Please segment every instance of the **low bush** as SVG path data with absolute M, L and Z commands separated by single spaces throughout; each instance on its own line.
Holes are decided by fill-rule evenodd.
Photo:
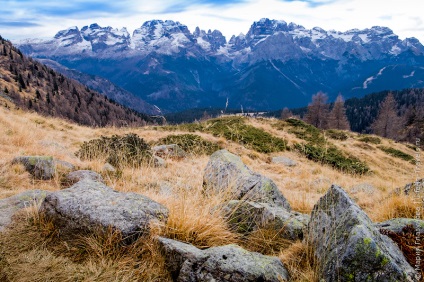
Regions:
M 165 137 L 158 140 L 158 144 L 176 144 L 182 148 L 182 149 L 188 153 L 198 155 L 210 155 L 216 151 L 222 149 L 219 145 L 213 142 L 205 140 L 201 137 L 197 135 L 193 134 L 183 134 L 181 135 L 169 135 Z
M 297 138 L 302 139 L 309 142 L 317 145 L 320 144 L 324 144 L 325 142 L 325 138 L 321 130 L 315 127 L 300 120 L 296 119 L 288 119 L 285 121 L 291 128 L 287 131 L 290 133 L 294 134 Z
M 379 149 L 392 156 L 406 161 L 413 162 L 414 162 L 414 157 L 408 154 L 396 149 L 390 147 L 382 146 L 378 146 Z
M 348 139 L 348 135 L 345 132 L 338 130 L 331 129 L 326 131 L 326 134 L 329 138 L 337 140 L 344 141 Z
M 358 174 L 362 175 L 370 171 L 370 170 L 366 163 L 361 161 L 355 157 L 349 156 L 345 156 L 342 151 L 341 151 L 335 147 L 324 148 L 310 144 L 295 144 L 294 147 L 297 151 L 304 155 L 309 159 L 313 161 L 318 162 L 329 165 L 334 168 L 347 173 L 354 174 Z
M 82 143 L 80 150 L 75 154 L 83 160 L 104 159 L 112 165 L 117 167 L 128 166 L 135 166 L 140 165 L 144 162 L 150 161 L 152 157 L 151 148 L 142 138 L 135 134 L 129 134 L 122 136 L 114 135 L 110 137 L 101 136 L 99 139 L 95 139 Z
M 365 135 L 365 136 L 360 137 L 358 140 L 366 143 L 377 144 L 381 144 L 381 139 L 379 138 L 378 137 Z
M 287 144 L 285 140 L 278 138 L 263 130 L 250 125 L 245 124 L 245 119 L 240 117 L 232 117 L 228 118 L 222 118 L 207 120 L 204 131 L 211 133 L 215 136 L 220 136 L 243 145 L 247 148 L 252 149 L 258 152 L 263 153 L 279 152 L 287 149 Z

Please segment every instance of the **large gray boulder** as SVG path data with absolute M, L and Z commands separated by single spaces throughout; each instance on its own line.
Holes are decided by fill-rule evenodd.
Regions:
M 20 163 L 25 167 L 26 171 L 30 173 L 33 177 L 37 179 L 48 180 L 54 177 L 55 173 L 55 164 L 52 156 L 21 156 L 13 159 L 12 164 Z
M 318 271 L 320 278 L 324 281 L 412 281 L 415 274 L 414 269 L 410 266 L 397 246 L 386 236 L 380 234 L 364 211 L 352 201 L 344 190 L 337 186 L 333 185 L 314 207 L 309 225 L 308 236 L 309 242 L 314 249 L 319 263 Z
M 12 221 L 12 217 L 20 210 L 42 201 L 50 192 L 41 190 L 29 190 L 13 196 L 8 198 L 2 199 L 0 201 L 0 232 L 4 230 Z
M 382 229 L 386 230 L 391 231 L 398 234 L 402 233 L 402 229 L 408 225 L 412 225 L 415 229 L 417 233 L 418 231 L 420 234 L 424 234 L 424 220 L 415 219 L 409 218 L 397 218 L 389 220 L 380 223 L 376 223 L 375 226 L 378 229 Z
M 310 216 L 296 212 L 290 212 L 283 208 L 272 206 L 266 203 L 258 203 L 247 201 L 231 200 L 222 207 L 224 214 L 227 218 L 230 225 L 236 231 L 244 234 L 248 234 L 259 229 L 265 229 L 277 231 L 280 237 L 284 239 L 293 240 L 303 239 L 304 233 L 306 231 Z
M 183 282 L 204 282 L 208 281 L 221 282 L 254 282 L 258 281 L 269 282 L 275 282 L 288 281 L 289 275 L 287 271 L 279 259 L 275 257 L 265 256 L 261 254 L 247 251 L 236 245 L 229 245 L 218 247 L 213 247 L 205 250 L 201 250 L 191 245 L 165 238 L 159 237 L 158 239 L 165 254 L 167 266 L 170 271 L 174 281 Z
M 148 233 L 151 224 L 161 224 L 167 221 L 168 215 L 168 211 L 166 207 L 144 196 L 133 193 L 122 193 L 113 190 L 102 183 L 88 178 L 84 178 L 69 188 L 49 194 L 44 200 L 41 205 L 40 211 L 44 213 L 62 232 L 72 232 L 80 230 L 90 231 L 100 228 L 104 230 L 110 227 L 120 232 L 127 241 L 131 241 L 142 234 Z
M 242 161 L 239 157 L 225 150 L 219 150 L 211 155 L 210 159 L 205 169 L 204 176 L 204 187 L 206 192 L 221 193 L 229 199 L 241 200 L 242 199 L 257 202 L 261 202 L 282 207 L 290 211 L 291 207 L 287 200 L 282 194 L 274 182 L 270 179 L 257 173 L 252 172 Z

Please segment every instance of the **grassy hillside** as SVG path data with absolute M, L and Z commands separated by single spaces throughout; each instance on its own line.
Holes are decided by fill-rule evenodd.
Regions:
M 223 217 L 215 210 L 220 201 L 219 197 L 208 197 L 202 193 L 203 173 L 211 152 L 208 148 L 225 148 L 240 156 L 251 169 L 271 178 L 288 200 L 293 209 L 305 213 L 310 213 L 315 203 L 333 183 L 342 186 L 375 222 L 398 217 L 413 217 L 416 208 L 411 198 L 391 194 L 392 190 L 415 180 L 414 162 L 403 156 L 416 154 L 412 146 L 377 137 L 360 135 L 350 132 L 321 131 L 294 120 L 284 121 L 273 119 L 224 118 L 208 120 L 200 124 L 189 124 L 174 126 L 152 126 L 128 128 L 90 128 L 59 119 L 5 107 L 4 102 L 0 108 L 0 199 L 31 189 L 57 190 L 62 188 L 62 175 L 60 170 L 52 180 L 45 181 L 33 180 L 21 165 L 13 165 L 9 162 L 18 155 L 47 155 L 72 163 L 82 169 L 91 169 L 103 174 L 107 185 L 118 191 L 130 191 L 143 194 L 164 205 L 171 211 L 167 225 L 155 233 L 194 244 L 202 248 L 236 242 L 247 249 L 278 256 L 285 262 L 295 281 L 316 281 L 314 260 L 310 250 L 299 241 L 292 243 L 275 240 L 274 235 L 264 230 L 243 238 L 229 228 Z M 169 281 L 169 274 L 165 271 L 163 258 L 153 239 L 143 239 L 130 246 L 120 246 L 112 235 L 81 235 L 78 240 L 61 237 L 50 224 L 37 215 L 34 208 L 29 208 L 18 216 L 12 228 L 6 233 L 0 233 L 0 281 Z M 189 157 L 181 160 L 168 160 L 168 166 L 156 168 L 147 164 L 123 167 L 120 173 L 113 174 L 101 172 L 106 159 L 80 160 L 75 154 L 84 142 L 104 136 L 122 135 L 135 133 L 149 143 L 155 144 L 171 140 L 184 141 L 168 135 L 194 134 L 206 141 L 204 152 L 197 147 Z M 283 155 L 299 163 L 294 167 L 288 167 L 270 162 L 271 157 Z M 367 170 L 356 171 L 347 168 L 358 162 L 366 166 Z M 359 184 L 371 184 L 375 189 L 357 189 Z M 310 148 L 320 149 L 317 153 Z

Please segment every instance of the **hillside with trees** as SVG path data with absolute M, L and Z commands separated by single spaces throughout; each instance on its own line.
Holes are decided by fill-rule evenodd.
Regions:
M 122 106 L 77 82 L 66 77 L 56 72 L 50 68 L 28 57 L 24 56 L 20 50 L 16 48 L 8 41 L 0 37 L 0 104 L 7 107 L 14 107 L 37 112 L 44 115 L 58 117 L 73 121 L 83 125 L 94 126 L 111 126 L 144 125 L 153 120 L 146 115 L 138 113 Z
M 424 138 L 424 89 L 406 89 L 399 91 L 384 91 L 370 94 L 361 98 L 353 98 L 343 101 L 343 97 L 339 95 L 336 101 L 332 103 L 327 103 L 328 98 L 325 93 L 319 92 L 313 96 L 311 103 L 307 107 L 292 109 L 285 108 L 279 111 L 269 113 L 268 115 L 284 119 L 294 116 L 298 117 L 315 126 L 324 129 L 343 129 L 350 130 L 361 133 L 372 133 L 384 137 L 401 141 L 407 141 L 415 143 L 415 138 Z

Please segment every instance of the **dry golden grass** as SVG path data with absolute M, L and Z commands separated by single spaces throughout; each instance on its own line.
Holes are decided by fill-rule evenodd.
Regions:
M 317 281 L 313 256 L 309 248 L 299 242 L 292 244 L 282 240 L 275 240 L 277 233 L 267 230 L 259 230 L 244 239 L 229 229 L 217 206 L 224 201 L 222 195 L 207 196 L 202 193 L 203 171 L 208 161 L 208 156 L 191 156 L 183 160 L 168 160 L 167 168 L 156 168 L 150 165 L 144 165 L 136 168 L 126 167 L 118 174 L 103 173 L 104 160 L 80 161 L 74 154 L 83 142 L 105 135 L 135 133 L 148 142 L 154 142 L 170 134 L 182 134 L 187 132 L 167 132 L 150 127 L 138 128 L 92 128 L 84 127 L 58 119 L 42 117 L 38 114 L 0 108 L 0 200 L 29 189 L 59 190 L 63 188 L 61 180 L 64 172 L 60 172 L 50 181 L 34 181 L 22 166 L 9 164 L 13 158 L 20 155 L 48 155 L 73 164 L 82 169 L 90 169 L 102 173 L 108 186 L 119 191 L 141 193 L 166 206 L 171 213 L 165 228 L 157 230 L 156 234 L 191 243 L 201 248 L 232 243 L 237 243 L 248 249 L 272 255 L 279 254 L 295 281 Z M 130 246 L 120 246 L 117 234 L 82 234 L 77 239 L 58 237 L 54 229 L 33 212 L 28 216 L 21 216 L 9 231 L 0 235 L 0 281 L 100 281 L 166 281 L 170 278 L 164 269 L 163 257 L 153 238 L 145 238 Z M 247 149 L 241 145 L 204 133 L 196 133 L 205 139 L 218 143 L 230 151 L 239 155 L 250 168 L 272 179 L 277 185 L 295 210 L 309 214 L 314 205 L 333 183 L 344 188 L 374 221 L 381 221 L 395 217 L 414 217 L 415 205 L 410 198 L 402 196 L 388 196 L 394 188 L 401 187 L 415 179 L 414 164 L 392 158 L 370 143 L 366 149 L 357 146 L 359 142 L 355 133 L 346 141 L 332 141 L 340 149 L 367 162 L 374 173 L 361 176 L 353 176 L 313 162 L 294 152 L 263 154 Z M 249 124 L 259 127 L 279 137 L 285 138 L 289 144 L 300 141 L 293 135 L 270 126 L 273 121 L 249 119 Z M 269 157 L 284 155 L 298 162 L 297 167 L 287 167 L 269 162 Z M 353 186 L 367 182 L 376 188 L 372 193 L 362 191 L 351 193 Z M 383 139 L 383 145 L 392 147 L 413 155 L 413 151 L 404 145 Z

